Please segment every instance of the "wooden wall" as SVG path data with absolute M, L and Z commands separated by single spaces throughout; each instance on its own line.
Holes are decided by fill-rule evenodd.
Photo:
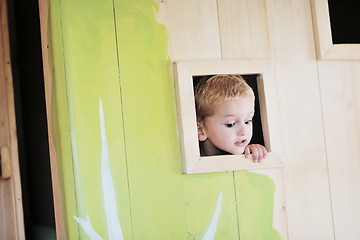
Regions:
M 44 48 L 50 55 L 49 66 L 48 105 L 54 151 L 58 168 L 62 203 L 58 206 L 63 214 L 57 222 L 65 225 L 64 234 L 70 239 L 99 239 L 109 239 L 121 236 L 125 239 L 300 239 L 355 239 L 360 237 L 358 225 L 360 216 L 357 205 L 360 199 L 359 185 L 359 98 L 356 93 L 359 85 L 356 80 L 360 74 L 360 61 L 321 61 L 317 59 L 310 0 L 266 0 L 172 0 L 158 1 L 138 0 L 134 1 L 118 0 L 89 1 L 49 0 L 49 15 L 42 15 Z M 192 175 L 182 175 L 171 62 L 181 60 L 210 60 L 215 59 L 267 59 L 271 61 L 276 81 L 276 105 L 279 122 L 276 127 L 281 149 L 279 153 L 286 165 L 283 170 L 242 171 Z M 208 229 L 215 229 L 210 223 L 217 205 L 221 207 L 214 238 L 206 234 Z M 105 122 L 101 121 L 100 98 L 102 103 Z M 106 136 L 101 134 L 101 127 L 106 128 Z

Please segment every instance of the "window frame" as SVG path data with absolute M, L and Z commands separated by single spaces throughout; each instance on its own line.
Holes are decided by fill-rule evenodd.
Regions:
M 279 149 L 278 129 L 275 125 L 279 122 L 276 100 L 276 89 L 270 61 L 266 60 L 213 60 L 211 61 L 179 61 L 173 63 L 173 69 L 177 104 L 179 133 L 181 148 L 181 155 L 183 166 L 183 173 L 188 174 L 245 170 L 250 170 L 276 168 L 285 167 L 277 153 Z M 250 159 L 245 158 L 243 155 L 226 155 L 201 157 L 198 142 L 196 116 L 195 103 L 193 85 L 193 76 L 215 75 L 216 74 L 225 74 L 258 75 L 257 81 L 258 84 L 260 108 L 265 146 L 269 152 L 268 157 L 261 163 L 255 163 Z M 269 106 L 272 110 L 269 116 Z
M 360 44 L 333 44 L 332 38 L 330 18 L 328 2 L 327 0 L 311 0 L 312 8 L 312 12 L 314 24 L 314 32 L 317 51 L 317 58 L 321 60 L 360 60 Z

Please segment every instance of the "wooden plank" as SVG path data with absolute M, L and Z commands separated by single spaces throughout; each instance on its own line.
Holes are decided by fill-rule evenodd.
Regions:
M 5 120 L 1 123 L 8 123 L 3 127 L 8 128 L 7 132 L 8 136 L 0 135 L 0 146 L 5 143 L 8 147 L 8 152 L 11 163 L 11 178 L 6 180 L 0 179 L 0 201 L 3 202 L 0 211 L 2 217 L 0 219 L 0 230 L 6 229 L 3 236 L 7 239 L 25 239 L 21 188 L 20 173 L 18 157 L 15 112 L 12 77 L 10 55 L 7 8 L 6 1 L 2 0 L 0 2 L 0 68 L 2 73 L 0 76 L 0 87 L 5 90 L 0 97 L 0 101 L 6 101 L 1 105 L 5 108 L 0 109 L 5 112 Z
M 165 7 L 168 20 L 166 25 L 169 32 L 169 56 L 173 61 L 178 60 L 214 59 L 221 59 L 221 51 L 219 27 L 216 0 L 184 0 L 180 1 L 176 0 L 168 0 Z
M 5 179 L 10 178 L 11 176 L 12 169 L 11 168 L 11 159 L 10 150 L 8 146 L 1 146 L 0 149 L 0 178 Z
M 46 94 L 51 96 L 50 109 L 48 104 L 46 109 L 51 111 L 51 115 L 46 115 L 49 119 L 48 124 L 50 123 L 52 134 L 52 140 L 55 148 L 62 201 L 65 206 L 63 210 L 64 218 L 65 237 L 78 236 L 78 226 L 73 217 L 77 215 L 76 196 L 72 150 L 71 142 L 69 116 L 65 70 L 64 51 L 61 21 L 60 1 L 52 0 L 49 3 L 49 14 L 47 34 L 47 44 L 49 57 L 46 63 L 50 65 L 52 81 L 46 81 Z M 62 234 L 61 225 L 58 234 Z M 61 224 L 60 219 L 57 224 Z
M 9 126 L 7 99 L 7 94 L 6 92 L 7 88 L 5 79 L 6 77 L 6 62 L 5 42 L 4 44 L 5 36 L 4 37 L 5 26 L 7 29 L 6 23 L 3 23 L 3 21 L 8 20 L 3 17 L 6 6 L 5 5 L 5 1 L 3 0 L 0 3 L 1 18 L 0 19 L 0 31 L 1 29 L 0 36 L 0 82 L 0 110 L 1 108 L 0 115 L 0 146 L 3 145 L 8 145 L 9 143 L 9 131 L 8 124 Z
M 50 43 L 49 37 L 50 33 L 50 23 L 49 19 L 50 9 L 50 5 L 49 0 L 39 0 L 39 7 L 41 39 L 42 55 L 43 62 L 44 80 L 45 95 L 46 107 L 48 136 L 49 146 L 50 162 L 54 208 L 55 219 L 56 235 L 57 239 L 66 239 L 65 220 L 63 206 L 63 201 L 61 193 L 61 189 L 57 156 L 56 153 L 56 149 L 54 143 L 52 120 L 53 112 L 52 106 L 53 98 L 52 94 L 53 90 L 53 75 L 49 59 L 51 54 L 49 49 Z
M 208 238 L 211 239 L 215 239 L 230 240 L 239 239 L 237 213 L 236 198 L 234 188 L 234 181 L 233 172 L 229 172 L 225 173 L 200 174 L 190 175 L 184 175 L 185 199 L 185 205 L 187 229 L 187 239 L 204 239 L 204 237 L 208 231 L 215 228 L 214 233 L 214 238 Z M 211 227 L 211 222 L 216 214 L 217 206 L 219 209 L 219 216 L 217 220 L 215 217 L 214 225 Z
M 119 75 L 119 71 L 115 31 L 113 1 L 109 0 L 103 1 L 81 1 L 63 0 L 60 7 L 66 82 L 67 100 L 69 115 L 69 123 L 73 158 L 74 175 L 77 203 L 77 217 L 86 221 L 88 215 L 94 230 L 106 240 L 112 234 L 108 230 L 117 218 L 120 222 L 124 239 L 132 239 L 132 226 L 130 216 L 130 211 L 127 172 L 123 126 L 123 119 Z M 99 107 L 100 99 L 102 102 L 105 125 L 107 148 L 102 149 L 102 142 Z M 70 234 L 69 239 L 86 238 L 87 234 L 81 227 L 78 236 Z M 110 166 L 110 172 L 104 173 L 102 165 L 106 161 Z M 109 200 L 115 208 L 112 213 L 106 212 L 109 205 Z M 114 199 L 107 198 L 109 191 L 114 193 Z M 104 158 L 103 151 L 108 151 L 108 155 Z M 77 224 L 74 219 L 67 224 Z M 113 213 L 113 220 L 108 218 Z M 110 182 L 104 185 L 105 180 Z M 69 216 L 69 220 L 75 216 Z
M 282 168 L 286 166 L 282 162 L 280 157 L 274 153 L 269 153 L 265 160 L 261 164 L 253 162 L 250 158 L 246 158 L 242 155 L 225 155 L 206 157 L 201 157 L 193 167 L 189 173 L 190 174 L 200 173 L 219 172 L 233 171 L 242 170 L 248 170 L 271 169 Z
M 279 133 L 281 137 L 282 149 L 281 154 L 286 165 L 284 172 L 284 186 L 287 216 L 289 239 L 334 239 L 332 215 L 328 177 L 326 153 L 318 82 L 317 77 L 317 69 L 312 27 L 310 3 L 306 1 L 278 1 L 266 1 L 266 7 L 268 15 L 269 31 L 276 80 L 281 126 Z
M 247 0 L 243 1 L 235 0 L 227 0 L 223 1 L 218 1 L 219 22 L 221 37 L 221 47 L 223 59 L 261 59 L 269 58 L 270 54 L 269 42 L 267 24 L 266 9 L 264 0 Z
M 273 239 L 287 239 L 287 230 L 285 206 L 282 184 L 282 171 L 274 169 L 273 170 L 241 171 L 234 172 L 236 196 L 236 200 L 238 208 L 238 212 L 240 239 L 264 239 L 268 240 Z
M 118 51 L 120 63 L 120 78 L 122 93 L 123 113 L 126 144 L 126 153 L 128 166 L 130 197 L 134 239 L 186 239 L 186 215 L 185 211 L 183 178 L 181 171 L 180 149 L 177 136 L 175 102 L 174 90 L 171 75 L 171 67 L 168 55 L 168 35 L 164 25 L 157 23 L 157 12 L 153 9 L 158 9 L 158 5 L 152 1 L 142 0 L 137 1 L 117 0 L 115 4 Z
M 356 227 L 360 224 L 360 210 L 357 205 L 360 201 L 360 130 L 360 98 L 358 92 L 360 88 L 360 84 L 358 80 L 360 75 L 360 61 L 341 61 L 327 62 L 323 61 L 319 63 L 319 78 L 321 89 L 325 131 L 331 192 L 331 196 L 333 208 L 335 236 L 336 239 L 356 239 L 360 238 L 360 229 Z

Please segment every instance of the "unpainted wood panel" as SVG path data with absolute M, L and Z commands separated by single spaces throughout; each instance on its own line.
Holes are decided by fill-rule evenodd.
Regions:
M 5 20 L 2 15 L 1 17 L 0 15 L 0 146 L 9 144 L 9 132 L 8 127 L 9 125 L 8 120 L 8 116 L 7 95 L 6 90 L 7 90 L 5 77 L 6 79 L 5 68 L 6 64 L 5 60 L 6 56 L 5 55 L 5 44 L 3 41 L 4 35 L 4 31 L 5 23 L 2 22 Z M 6 5 L 1 2 L 0 3 L 0 13 L 3 15 L 3 11 L 5 6 Z
M 221 43 L 222 55 L 224 59 L 245 58 L 269 58 L 269 42 L 267 24 L 267 19 L 265 1 L 263 0 L 223 0 L 218 2 L 218 9 L 221 38 Z
M 7 6 L 5 0 L 0 0 L 0 85 L 1 90 L 0 93 L 0 107 L 1 115 L 0 124 L 2 125 L 0 128 L 0 132 L 3 131 L 0 135 L 0 146 L 5 145 L 9 150 L 7 154 L 9 158 L 7 162 L 11 165 L 6 167 L 11 170 L 10 178 L 4 179 L 0 178 L 0 238 L 9 239 L 25 239 L 22 200 L 18 154 L 16 128 L 15 112 L 12 77 L 10 58 L 9 33 L 8 31 Z
M 13 186 L 14 184 L 12 180 L 6 180 L 0 179 L 0 203 L 1 201 L 0 210 L 1 215 L 0 224 L 0 231 L 1 237 L 4 237 L 4 239 L 19 239 L 18 230 L 20 228 L 24 226 L 18 226 L 15 218 L 16 214 L 14 197 Z
M 310 239 L 333 239 L 333 227 L 329 185 L 328 180 L 327 162 L 321 110 L 321 105 L 317 75 L 317 70 L 315 49 L 311 18 L 310 1 L 303 1 L 271 0 L 266 2 L 269 26 L 269 34 L 271 45 L 271 54 L 274 61 L 275 74 L 281 119 L 281 128 L 282 154 L 285 165 L 284 172 L 284 186 L 287 216 L 289 239 L 297 240 Z
M 221 59 L 220 38 L 216 0 L 167 0 L 163 5 L 165 4 L 167 15 L 168 23 L 165 24 L 169 33 L 170 38 L 169 41 L 170 57 L 172 61 L 183 60 L 212 59 Z
M 360 200 L 360 96 L 359 94 L 360 86 L 359 80 L 360 74 L 360 61 L 335 61 L 327 62 L 323 61 L 319 63 L 319 79 L 320 83 L 323 109 L 326 142 L 330 181 L 334 220 L 335 239 L 360 239 L 360 221 L 360 210 L 359 206 Z

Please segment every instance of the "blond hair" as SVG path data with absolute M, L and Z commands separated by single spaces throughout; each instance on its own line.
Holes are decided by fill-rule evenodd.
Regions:
M 234 99 L 240 96 L 253 96 L 254 98 L 254 93 L 252 89 L 245 81 L 241 75 L 216 75 L 206 80 L 201 79 L 194 89 L 195 95 L 196 112 L 197 116 L 197 122 L 202 122 L 208 117 L 214 114 L 218 103 L 222 102 L 222 101 Z

